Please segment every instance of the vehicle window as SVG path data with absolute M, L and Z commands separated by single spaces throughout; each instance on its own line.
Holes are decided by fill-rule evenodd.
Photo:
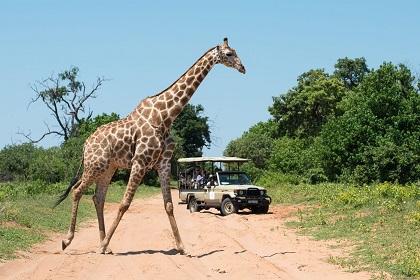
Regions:
M 224 174 L 219 177 L 221 185 L 248 185 L 252 184 L 251 181 L 247 175 L 248 174 L 242 173 L 234 173 L 230 174 Z
M 236 184 L 244 185 L 248 185 L 251 184 L 251 181 L 247 175 L 247 174 L 242 173 L 240 174 L 236 174 L 237 176 L 236 180 Z
M 223 185 L 229 185 L 230 183 L 228 179 L 228 177 L 224 176 L 220 176 L 220 184 Z

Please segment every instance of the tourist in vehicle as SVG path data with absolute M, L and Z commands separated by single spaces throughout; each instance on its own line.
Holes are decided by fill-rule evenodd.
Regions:
M 203 176 L 202 185 L 205 186 L 209 180 L 209 176 L 211 175 L 208 171 L 204 170 L 203 169 L 203 174 L 202 172 Z
M 242 174 L 239 174 L 238 179 L 238 184 L 242 184 L 240 185 L 244 184 L 247 184 L 248 183 L 248 179 L 247 181 Z
M 201 186 L 203 177 L 201 171 L 200 167 L 197 167 L 195 170 L 195 172 L 193 176 L 192 180 L 194 187 L 194 189 L 196 189 L 200 187 Z
M 209 177 L 207 184 L 207 186 L 217 186 L 217 182 L 215 180 L 216 177 L 210 174 Z

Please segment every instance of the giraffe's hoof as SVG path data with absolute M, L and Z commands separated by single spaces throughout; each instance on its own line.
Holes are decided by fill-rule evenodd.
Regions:
M 106 249 L 104 254 L 113 254 L 112 250 L 109 248 Z
M 187 251 L 184 249 L 180 250 L 179 249 L 179 253 L 182 255 L 184 255 L 188 257 L 191 257 L 191 254 Z
M 67 248 L 70 243 L 69 241 L 64 239 L 63 241 L 62 239 L 62 249 L 63 251 Z
M 113 254 L 112 250 L 109 248 L 105 248 L 101 247 L 97 252 L 97 254 Z

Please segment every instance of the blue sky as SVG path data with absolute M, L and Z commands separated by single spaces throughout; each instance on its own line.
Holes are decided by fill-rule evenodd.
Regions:
M 323 68 L 331 74 L 338 58 L 365 57 L 369 68 L 377 69 L 383 62 L 404 63 L 416 73 L 420 73 L 420 16 L 420 1 L 358 1 L 226 1 L 78 1 L 36 1 L 4 0 L 0 2 L 0 91 L 1 101 L 0 120 L 1 124 L 0 148 L 24 140 L 17 131 L 30 131 L 35 139 L 46 131 L 45 122 L 55 126 L 54 120 L 42 103 L 28 104 L 35 94 L 28 85 L 76 66 L 80 68 L 80 80 L 90 87 L 99 75 L 111 80 L 102 85 L 97 98 L 88 103 L 95 115 L 114 112 L 125 118 L 143 98 L 161 92 L 187 70 L 204 52 L 222 42 L 224 37 L 228 37 L 230 46 L 235 48 L 247 71 L 245 75 L 220 65 L 215 66 L 189 102 L 194 105 L 202 104 L 211 122 L 212 147 L 203 151 L 205 156 L 219 156 L 230 141 L 239 137 L 253 125 L 269 119 L 268 107 L 272 105 L 272 97 L 285 93 L 295 85 L 297 77 L 310 69 Z M 47 147 L 59 144 L 63 139 L 50 137 L 39 144 Z

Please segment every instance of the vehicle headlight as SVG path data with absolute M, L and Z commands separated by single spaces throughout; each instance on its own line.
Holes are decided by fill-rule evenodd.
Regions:
M 245 192 L 244 191 L 244 190 L 240 190 L 239 189 L 238 194 L 242 196 L 242 194 L 243 196 Z
M 266 194 L 266 190 L 260 190 L 260 195 L 263 196 Z

